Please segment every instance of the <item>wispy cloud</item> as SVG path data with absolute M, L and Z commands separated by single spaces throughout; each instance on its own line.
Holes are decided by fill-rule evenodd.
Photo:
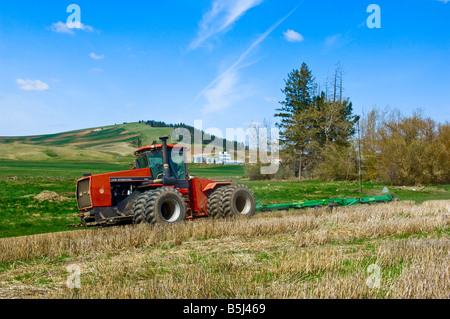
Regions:
M 104 57 L 104 55 L 96 55 L 93 51 L 89 56 L 93 59 L 98 60 L 102 60 Z
M 209 113 L 224 109 L 229 107 L 233 101 L 237 99 L 236 91 L 235 87 L 238 81 L 238 76 L 236 72 L 232 71 L 224 75 L 215 85 L 204 92 L 204 96 L 207 102 L 207 107 L 204 108 L 205 113 Z
M 246 98 L 252 94 L 252 89 L 250 85 L 240 83 L 240 74 L 238 69 L 232 69 L 222 75 L 218 81 L 212 86 L 205 90 L 202 95 L 206 102 L 202 109 L 203 113 L 209 114 L 218 112 L 228 108 L 238 101 L 240 101 Z
M 439 0 L 437 1 L 446 3 L 450 2 L 450 0 Z
M 76 22 L 74 27 L 69 27 L 67 23 L 64 23 L 60 21 L 55 23 L 54 23 L 49 27 L 51 31 L 64 34 L 71 34 L 71 35 L 75 34 L 75 30 L 81 30 L 87 32 L 93 32 L 94 28 L 88 25 L 86 25 L 80 22 Z
M 326 37 L 323 43 L 324 45 L 324 49 L 327 50 L 332 50 L 341 48 L 345 46 L 353 41 L 352 38 L 350 30 L 345 33 L 341 33 L 333 35 Z
M 342 36 L 342 34 L 335 34 L 337 35 L 329 36 L 325 39 L 325 46 L 329 47 L 332 46 L 336 45 L 341 38 Z
M 191 104 L 195 103 L 199 99 L 203 97 L 207 100 L 207 104 L 204 106 L 203 111 L 209 113 L 223 109 L 231 105 L 231 102 L 236 101 L 236 98 L 242 98 L 240 94 L 236 94 L 237 90 L 236 86 L 239 81 L 238 76 L 238 70 L 243 67 L 241 64 L 256 47 L 261 43 L 285 20 L 298 8 L 298 6 L 284 17 L 269 28 L 250 45 L 229 68 L 217 77 L 206 87 L 198 94 Z
M 304 39 L 304 37 L 299 33 L 293 30 L 288 29 L 287 31 L 283 32 L 283 34 L 285 38 L 287 41 L 295 43 L 296 42 L 302 42 Z
M 40 80 L 31 80 L 29 79 L 25 80 L 21 79 L 17 79 L 16 82 L 18 85 L 19 89 L 26 91 L 44 91 L 49 90 L 49 84 L 45 83 Z
M 264 0 L 214 0 L 214 1 L 210 10 L 204 14 L 199 26 L 199 30 L 196 38 L 191 43 L 189 47 L 192 50 L 197 48 L 203 44 L 206 40 L 219 33 L 223 33 L 229 30 L 234 23 L 238 20 L 250 9 L 261 4 Z

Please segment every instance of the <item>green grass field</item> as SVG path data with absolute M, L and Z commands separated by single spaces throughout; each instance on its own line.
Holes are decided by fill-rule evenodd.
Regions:
M 93 163 L 41 162 L 0 161 L 0 238 L 71 230 L 66 225 L 79 223 L 78 212 L 75 197 L 76 181 L 85 173 L 96 174 L 130 169 L 130 164 Z M 253 191 L 257 200 L 268 204 L 327 198 L 343 197 L 352 198 L 361 196 L 358 183 L 341 181 L 333 182 L 309 180 L 303 181 L 249 181 L 244 178 L 244 167 L 236 166 L 189 164 L 191 175 L 203 178 L 208 178 L 220 180 L 229 180 L 249 186 Z M 450 199 L 450 185 L 442 186 L 426 186 L 415 190 L 411 187 L 403 188 L 399 187 L 390 189 L 392 193 L 401 200 L 414 201 L 418 204 L 427 200 L 440 199 Z M 371 182 L 363 182 L 363 196 L 381 195 L 381 191 L 385 185 Z M 52 191 L 67 199 L 59 202 L 41 201 L 33 198 L 44 191 Z
M 0 237 L 18 236 L 68 230 L 67 225 L 78 222 L 75 194 L 75 183 L 85 172 L 94 174 L 128 169 L 130 165 L 124 165 L 101 163 L 72 163 L 26 162 L 0 161 Z M 68 199 L 60 202 L 40 201 L 33 198 L 44 191 L 52 191 Z

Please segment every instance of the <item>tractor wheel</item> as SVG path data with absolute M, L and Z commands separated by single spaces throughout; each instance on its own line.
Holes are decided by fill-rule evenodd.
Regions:
M 151 191 L 145 205 L 143 217 L 144 217 L 144 221 L 150 224 L 159 223 L 174 223 L 186 220 L 186 212 L 187 210 L 185 200 L 181 193 L 175 189 L 167 187 L 163 187 L 155 190 Z
M 208 198 L 207 205 L 208 216 L 212 218 L 219 218 L 223 217 L 221 211 L 220 203 L 222 196 L 223 190 L 224 192 L 225 187 L 221 187 L 216 189 L 212 192 Z
M 225 186 L 221 198 L 220 205 L 222 216 L 226 218 L 231 217 L 240 216 L 244 216 L 250 218 L 255 214 L 256 209 L 256 205 L 254 195 L 252 191 L 247 187 L 243 185 L 230 185 L 226 187 Z
M 133 224 L 139 224 L 143 222 L 144 222 L 144 217 L 145 205 L 149 197 L 150 197 L 151 191 L 147 191 L 139 195 L 134 201 L 132 208 L 133 218 L 132 220 Z

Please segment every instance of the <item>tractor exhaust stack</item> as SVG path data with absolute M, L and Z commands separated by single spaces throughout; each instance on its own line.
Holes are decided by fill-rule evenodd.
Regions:
M 169 163 L 169 156 L 168 152 L 167 141 L 168 137 L 166 136 L 164 136 L 159 138 L 162 142 L 162 149 L 163 169 L 163 176 L 162 180 L 164 185 L 173 185 L 176 181 L 176 180 L 172 175 L 171 169 Z

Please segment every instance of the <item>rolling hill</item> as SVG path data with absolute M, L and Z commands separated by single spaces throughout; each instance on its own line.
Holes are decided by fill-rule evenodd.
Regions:
M 155 122 L 160 124 L 156 127 L 149 125 L 149 122 L 136 122 L 84 129 L 54 134 L 44 135 L 13 137 L 0 137 L 0 160 L 37 161 L 99 162 L 122 163 L 132 161 L 134 152 L 139 145 L 149 145 L 158 140 L 160 136 L 167 136 L 171 137 L 173 131 L 178 125 L 169 124 L 166 126 L 161 126 L 161 122 Z M 176 143 L 176 141 L 169 139 L 169 143 Z
M 138 138 L 144 146 L 158 140 L 159 136 L 166 135 L 171 136 L 174 127 L 152 127 L 143 123 L 125 123 L 123 124 L 99 127 L 47 135 L 12 137 L 0 137 L 0 160 L 52 161 L 61 161 L 120 162 L 125 161 L 129 162 L 138 145 Z

